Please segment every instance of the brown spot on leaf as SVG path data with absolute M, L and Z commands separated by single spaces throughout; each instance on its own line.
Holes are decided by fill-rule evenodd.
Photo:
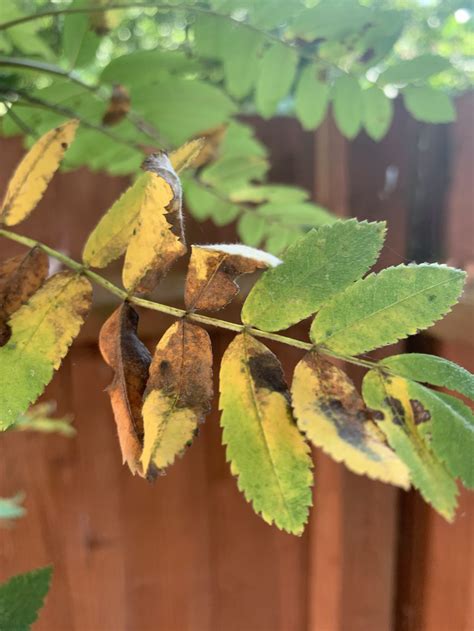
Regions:
M 112 89 L 112 92 L 108 107 L 102 119 L 102 123 L 106 126 L 111 126 L 116 125 L 124 119 L 130 110 L 130 95 L 126 87 L 119 84 L 115 84 Z
M 100 350 L 105 361 L 116 372 L 113 381 L 108 388 L 116 422 L 123 459 L 128 465 L 133 473 L 137 472 L 142 475 L 139 463 L 143 442 L 142 396 L 146 386 L 151 356 L 146 348 L 137 336 L 138 314 L 128 303 L 124 303 L 110 316 L 101 329 L 99 340 Z
M 249 357 L 249 370 L 257 388 L 265 388 L 273 392 L 278 392 L 288 396 L 288 390 L 280 363 L 276 357 L 269 350 L 268 352 L 254 355 Z
M 420 401 L 412 399 L 410 399 L 410 404 L 412 409 L 415 426 L 421 423 L 428 422 L 431 418 L 431 413 L 424 407 Z
M 384 399 L 384 403 L 391 408 L 393 417 L 393 423 L 400 426 L 404 425 L 405 421 L 405 411 L 403 405 L 400 400 L 394 397 L 389 396 Z
M 4 345 L 10 337 L 11 333 L 8 323 L 9 318 L 41 287 L 48 274 L 48 256 L 38 248 L 34 248 L 25 255 L 20 255 L 0 263 L 0 346 Z

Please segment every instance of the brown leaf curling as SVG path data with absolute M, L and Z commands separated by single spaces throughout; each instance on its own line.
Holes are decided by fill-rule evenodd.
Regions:
M 370 433 L 376 436 L 382 442 L 386 443 L 384 435 L 372 421 L 370 413 L 352 381 L 344 371 L 314 352 L 306 353 L 303 360 L 318 377 L 320 405 L 322 410 L 333 422 L 341 439 L 345 440 L 364 452 L 367 431 L 370 425 Z
M 17 256 L 0 263 L 0 346 L 6 344 L 11 336 L 11 332 L 8 322 L 9 318 L 41 287 L 48 274 L 49 263 L 47 254 L 36 246 L 26 254 Z
M 239 293 L 240 289 L 235 281 L 240 275 L 252 273 L 259 269 L 266 269 L 268 264 L 260 260 L 200 246 L 192 246 L 192 252 L 187 274 L 185 288 L 185 304 L 187 309 L 212 310 L 217 310 L 221 309 L 231 302 L 234 297 Z
M 190 411 L 195 418 L 196 425 L 195 434 L 197 434 L 199 423 L 203 422 L 205 415 L 210 411 L 213 394 L 212 363 L 212 348 L 209 334 L 201 327 L 181 319 L 171 326 L 158 344 L 150 367 L 149 378 L 144 395 L 144 401 L 155 391 L 159 391 L 164 397 L 169 398 L 169 410 L 176 412 L 183 410 Z M 184 447 L 190 446 L 190 440 Z M 171 422 L 174 417 L 170 415 Z
M 119 439 L 124 464 L 126 461 L 133 474 L 143 475 L 139 461 L 143 444 L 142 397 L 146 386 L 151 359 L 151 355 L 137 336 L 138 314 L 126 301 L 112 314 L 102 327 L 99 339 L 99 345 L 101 353 L 105 361 L 115 372 L 114 379 L 107 389 L 110 397 L 118 432 Z
M 103 126 L 113 126 L 118 124 L 127 115 L 130 110 L 130 94 L 126 87 L 120 84 L 115 84 L 112 89 L 112 92 L 108 107 L 102 119 Z

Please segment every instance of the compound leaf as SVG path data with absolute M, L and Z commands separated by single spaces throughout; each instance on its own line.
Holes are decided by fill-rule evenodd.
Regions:
M 40 248 L 34 248 L 25 255 L 16 256 L 0 263 L 0 347 L 8 341 L 11 332 L 8 323 L 9 318 L 29 299 L 42 284 L 47 277 L 49 265 L 48 257 Z
M 137 336 L 138 314 L 128 303 L 123 303 L 108 319 L 102 327 L 99 339 L 99 345 L 102 356 L 106 362 L 114 371 L 114 378 L 108 389 L 114 414 L 123 460 L 129 467 L 132 473 L 142 475 L 140 460 L 143 444 L 143 437 L 142 398 L 147 382 L 151 360 L 151 355 Z
M 209 411 L 213 394 L 212 371 L 212 352 L 210 339 L 208 333 L 197 325 L 181 320 L 170 327 L 158 343 L 150 369 L 150 374 L 144 397 L 143 411 L 144 427 L 144 445 L 141 460 L 144 471 L 150 475 L 165 468 L 173 462 L 191 443 L 200 423 Z
M 343 371 L 315 353 L 310 352 L 296 365 L 292 386 L 293 409 L 300 429 L 310 440 L 337 461 L 342 462 L 353 472 L 406 488 L 410 487 L 409 474 L 405 465 L 387 445 L 383 434 L 373 421 L 353 383 Z
M 52 378 L 54 370 L 58 368 L 70 345 L 79 332 L 82 323 L 90 308 L 92 292 L 91 285 L 87 279 L 71 272 L 61 272 L 48 279 L 38 291 L 10 318 L 11 338 L 0 350 L 0 429 L 5 429 L 16 421 L 19 415 L 25 412 L 31 403 L 35 401 Z
M 474 400 L 474 375 L 467 370 L 456 364 L 448 360 L 434 355 L 430 355 L 419 353 L 407 353 L 386 358 L 382 360 L 382 364 L 398 375 L 406 378 L 436 386 L 444 387 L 450 390 L 456 391 L 473 400 Z
M 220 379 L 220 408 L 222 412 L 223 441 L 227 448 L 227 457 L 231 464 L 231 472 L 238 477 L 238 487 L 265 521 L 294 534 L 302 534 L 308 515 L 308 510 L 311 503 L 312 466 L 308 448 L 292 419 L 288 391 L 278 359 L 261 343 L 245 333 L 237 336 L 228 347 L 222 360 Z
M 385 224 L 381 222 L 368 223 L 350 220 L 336 222 L 311 231 L 286 250 L 283 263 L 279 266 L 264 273 L 251 290 L 242 310 L 242 321 L 266 331 L 274 331 L 286 328 L 312 314 L 332 296 L 359 278 L 375 263 L 383 242 L 385 231 Z
M 42 607 L 50 586 L 52 571 L 52 567 L 46 567 L 11 577 L 8 581 L 0 585 L 0 629 L 7 631 L 29 631 L 31 625 L 36 621 L 39 611 Z
M 131 236 L 126 252 L 122 276 L 124 287 L 131 292 L 142 292 L 151 291 L 166 273 L 173 263 L 186 252 L 181 211 L 182 196 L 181 185 L 165 153 L 149 156 L 144 167 L 152 172 L 141 205 L 136 226 Z
M 272 255 L 257 249 L 238 244 L 219 244 L 217 245 L 193 245 L 185 286 L 185 303 L 187 309 L 210 310 L 218 310 L 227 305 L 240 290 L 235 280 L 238 276 L 254 272 L 258 269 L 264 269 L 275 266 L 281 263 L 280 259 Z
M 288 94 L 294 78 L 298 59 L 296 52 L 284 44 L 276 43 L 269 47 L 264 53 L 260 62 L 259 74 L 257 79 L 256 86 L 255 102 L 257 110 L 264 118 L 269 118 L 274 114 L 280 101 Z
M 465 272 L 442 265 L 431 264 L 403 265 L 386 269 L 377 274 L 372 274 L 356 283 L 334 298 L 319 311 L 311 327 L 311 337 L 312 341 L 336 352 L 344 354 L 357 355 L 395 342 L 430 326 L 448 312 L 457 301 L 462 291 L 465 279 Z
M 413 485 L 419 489 L 423 497 L 444 517 L 450 522 L 454 517 L 456 507 L 457 485 L 442 462 L 438 459 L 431 446 L 431 435 L 433 431 L 433 423 L 430 410 L 426 409 L 419 397 L 420 392 L 412 387 L 416 384 L 399 377 L 385 376 L 375 371 L 369 371 L 363 381 L 363 396 L 368 407 L 373 409 L 379 427 L 387 438 L 388 442 L 408 468 Z
M 11 226 L 17 224 L 25 219 L 35 207 L 43 195 L 51 179 L 58 168 L 66 150 L 73 140 L 78 124 L 78 120 L 71 120 L 45 134 L 36 142 L 17 167 L 8 185 L 4 200 L 0 210 L 0 223 Z

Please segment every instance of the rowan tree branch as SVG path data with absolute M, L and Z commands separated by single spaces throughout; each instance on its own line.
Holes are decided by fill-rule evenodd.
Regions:
M 69 268 L 85 276 L 118 298 L 144 308 L 156 311 L 178 318 L 185 318 L 191 321 L 210 326 L 232 331 L 238 333 L 247 332 L 255 337 L 259 337 L 307 351 L 314 350 L 324 355 L 339 359 L 349 363 L 370 369 L 379 369 L 378 362 L 350 356 L 341 355 L 313 344 L 278 334 L 264 331 L 255 328 L 192 312 L 135 296 L 118 287 L 102 276 L 83 264 L 77 261 L 43 243 L 8 230 L 0 229 L 0 236 L 31 248 L 37 247 Z

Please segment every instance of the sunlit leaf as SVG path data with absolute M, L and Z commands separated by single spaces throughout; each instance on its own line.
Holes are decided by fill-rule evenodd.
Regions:
M 426 79 L 451 67 L 449 60 L 439 56 L 428 53 L 409 60 L 403 60 L 391 66 L 380 75 L 378 80 L 380 83 L 403 84 Z
M 453 122 L 456 117 L 456 113 L 453 102 L 449 95 L 444 92 L 435 89 L 429 86 L 408 86 L 403 89 L 403 94 L 405 106 L 412 116 L 419 121 L 431 123 L 446 123 Z
M 235 24 L 230 26 L 227 30 L 221 53 L 224 70 L 226 86 L 229 94 L 238 99 L 244 98 L 251 90 L 257 78 L 258 72 L 258 63 L 256 63 L 261 48 L 265 39 L 263 34 L 255 30 L 247 29 L 243 28 L 239 25 Z
M 301 534 L 308 517 L 308 510 L 311 503 L 311 461 L 308 448 L 292 419 L 288 391 L 278 359 L 262 344 L 247 334 L 240 334 L 229 345 L 222 360 L 220 379 L 220 408 L 222 412 L 223 441 L 226 446 L 232 473 L 237 476 L 239 488 L 264 520 L 294 534 Z
M 48 184 L 59 166 L 64 154 L 74 137 L 78 121 L 72 120 L 48 132 L 38 140 L 18 165 L 9 183 L 0 211 L 0 224 L 14 225 L 24 220 L 34 208 L 43 195 Z
M 210 310 L 218 310 L 227 305 L 240 290 L 235 280 L 238 276 L 254 272 L 258 269 L 264 269 L 278 265 L 281 261 L 275 257 L 265 252 L 239 244 L 219 244 L 213 245 L 192 246 L 192 252 L 186 279 L 185 292 L 185 303 L 187 309 Z
M 396 342 L 429 327 L 447 313 L 458 300 L 463 288 L 466 275 L 463 271 L 437 264 L 413 264 L 387 268 L 376 274 L 372 274 L 348 288 L 342 293 L 336 296 L 319 311 L 311 327 L 311 340 L 338 353 L 356 355 Z
M 213 393 L 212 372 L 212 352 L 209 334 L 199 326 L 180 320 L 169 328 L 158 343 L 150 369 L 150 374 L 145 393 L 143 407 L 144 431 L 144 445 L 141 460 L 144 472 L 150 475 L 167 467 L 190 445 L 204 416 L 209 412 Z
M 123 460 L 129 467 L 133 474 L 138 473 L 142 476 L 142 469 L 139 461 L 143 444 L 142 398 L 148 377 L 151 360 L 150 354 L 137 335 L 138 314 L 128 303 L 124 303 L 109 317 L 102 327 L 99 339 L 100 351 L 105 361 L 114 371 L 114 378 L 108 389 L 114 413 Z
M 374 86 L 362 92 L 363 102 L 363 121 L 364 127 L 367 133 L 373 140 L 377 141 L 383 138 L 386 134 L 391 124 L 393 116 L 393 107 L 392 100 L 388 98 L 380 88 Z
M 82 323 L 90 307 L 92 290 L 88 279 L 70 272 L 61 272 L 48 279 L 38 291 L 9 319 L 12 333 L 8 343 L 0 348 L 0 381 L 2 385 L 0 392 L 0 429 L 5 429 L 17 420 L 19 415 L 25 412 L 31 403 L 35 401 L 52 378 L 54 370 L 58 368 L 70 345 L 79 332 Z
M 125 257 L 122 277 L 125 288 L 131 292 L 142 292 L 151 291 L 166 273 L 173 263 L 186 252 L 181 207 L 181 185 L 165 153 L 149 156 L 144 167 L 151 172 L 152 176 L 147 185 L 136 225 L 130 238 Z
M 206 138 L 197 138 L 186 143 L 174 151 L 170 153 L 169 158 L 171 164 L 175 172 L 178 173 L 189 167 L 193 167 L 203 150 L 206 143 Z
M 385 376 L 375 371 L 368 371 L 363 383 L 363 395 L 366 403 L 373 411 L 379 427 L 385 435 L 390 445 L 409 469 L 412 484 L 418 488 L 424 498 L 444 517 L 450 522 L 454 517 L 457 501 L 457 486 L 443 463 L 437 458 L 431 446 L 431 436 L 433 429 L 431 414 L 417 397 L 418 393 L 412 389 L 413 383 L 399 377 Z
M 358 81 L 355 77 L 348 75 L 341 75 L 334 83 L 332 96 L 333 102 L 333 112 L 336 123 L 339 129 L 343 135 L 350 139 L 355 138 L 359 131 L 362 123 L 363 109 L 363 101 L 362 92 Z
M 316 129 L 323 120 L 324 120 L 329 100 L 329 88 L 328 83 L 318 79 L 319 67 L 312 65 L 308 65 L 302 72 L 297 85 L 295 95 L 295 108 L 296 114 L 302 125 L 305 130 Z
M 387 445 L 383 434 L 373 421 L 353 383 L 343 371 L 315 353 L 309 353 L 296 365 L 292 386 L 293 407 L 299 429 L 304 432 L 314 445 L 321 448 L 335 460 L 343 463 L 353 472 L 406 488 L 410 486 L 408 469 Z
M 355 281 L 375 263 L 383 243 L 385 232 L 385 223 L 369 223 L 350 220 L 342 221 L 313 230 L 289 247 L 284 256 L 283 264 L 264 273 L 251 290 L 242 310 L 243 322 L 268 331 L 274 331 L 286 328 L 312 314 L 332 296 Z

